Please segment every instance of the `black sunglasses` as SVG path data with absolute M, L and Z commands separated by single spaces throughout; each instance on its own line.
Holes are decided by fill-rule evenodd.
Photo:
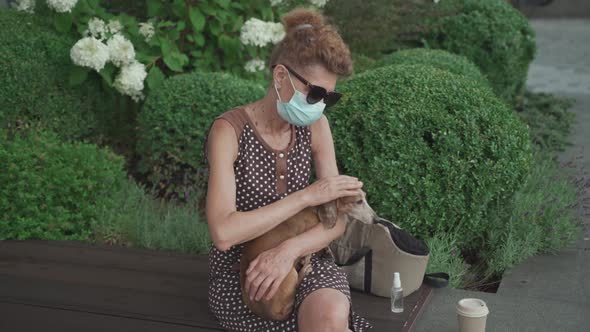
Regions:
M 327 107 L 332 106 L 337 103 L 342 96 L 342 94 L 334 91 L 329 93 L 325 88 L 310 83 L 300 75 L 294 71 L 288 66 L 283 64 L 287 69 L 291 73 L 303 83 L 311 89 L 307 95 L 306 101 L 310 104 L 314 104 L 318 102 L 323 99 Z M 274 65 L 270 68 L 274 69 L 278 65 Z

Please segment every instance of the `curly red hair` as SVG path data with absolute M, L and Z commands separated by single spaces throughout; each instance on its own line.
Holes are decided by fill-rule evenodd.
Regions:
M 286 34 L 284 38 L 273 49 L 270 60 L 270 66 L 283 63 L 303 70 L 310 65 L 321 65 L 329 71 L 343 77 L 351 75 L 353 67 L 350 51 L 335 27 L 326 23 L 325 17 L 320 13 L 314 10 L 305 8 L 297 8 L 283 15 L 281 20 L 285 28 Z M 311 27 L 306 26 L 300 27 L 304 24 L 309 24 Z

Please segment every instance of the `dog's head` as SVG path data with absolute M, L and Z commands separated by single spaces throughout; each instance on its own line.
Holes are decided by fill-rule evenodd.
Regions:
M 361 190 L 359 194 L 354 196 L 346 196 L 326 203 L 318 207 L 318 215 L 321 223 L 328 229 L 333 228 L 339 215 L 345 218 L 345 221 L 351 220 L 356 220 L 368 224 L 374 223 L 379 218 L 374 211 L 369 205 L 366 200 L 366 196 L 365 192 Z

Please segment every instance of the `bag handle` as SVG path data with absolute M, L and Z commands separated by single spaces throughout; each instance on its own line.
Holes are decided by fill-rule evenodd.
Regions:
M 449 278 L 450 278 L 449 274 L 442 272 L 436 272 L 438 273 L 433 273 L 425 274 L 424 276 L 423 283 L 425 283 L 435 288 L 441 288 L 447 286 L 449 282 Z M 439 280 L 442 279 L 444 280 Z
M 368 294 L 371 293 L 372 271 L 372 249 L 366 246 L 364 246 L 359 249 L 343 264 L 336 264 L 339 266 L 347 266 L 352 265 L 358 262 L 365 257 L 364 268 L 364 292 Z
M 371 252 L 372 249 L 366 246 L 364 246 L 359 249 L 352 255 L 349 258 L 346 262 L 340 265 L 341 266 L 347 266 L 355 264 Z

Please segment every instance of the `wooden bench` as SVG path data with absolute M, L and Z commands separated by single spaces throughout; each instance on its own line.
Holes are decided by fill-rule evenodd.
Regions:
M 207 303 L 207 280 L 208 274 L 207 255 L 191 255 L 171 252 L 103 245 L 96 246 L 72 241 L 10 240 L 0 242 L 0 331 L 111 331 L 140 332 L 161 331 L 171 332 L 184 331 L 223 331 L 209 311 Z M 430 287 L 423 285 L 421 289 L 405 299 L 405 313 L 395 315 L 389 311 L 389 299 L 352 292 L 353 309 L 371 321 L 377 331 L 411 331 L 431 293 Z

